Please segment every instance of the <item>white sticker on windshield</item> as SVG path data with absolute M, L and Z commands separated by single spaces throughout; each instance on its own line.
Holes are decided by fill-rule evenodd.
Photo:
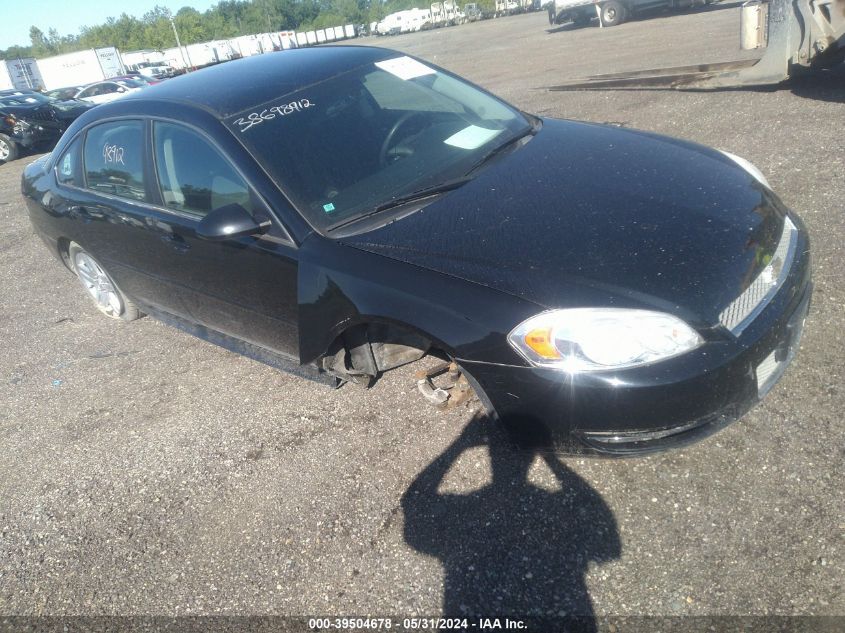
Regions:
M 473 125 L 471 125 L 448 137 L 443 143 L 456 147 L 469 150 L 476 149 L 500 134 L 503 130 L 493 130 Z
M 374 63 L 375 65 L 383 70 L 392 74 L 404 80 L 411 79 L 422 76 L 436 73 L 436 71 L 418 61 L 406 56 L 395 58 Z

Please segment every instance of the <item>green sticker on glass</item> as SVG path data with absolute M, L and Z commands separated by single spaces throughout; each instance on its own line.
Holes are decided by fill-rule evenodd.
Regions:
M 335 207 L 333 203 L 328 203 L 323 205 L 324 212 L 329 213 L 333 212 L 335 209 Z

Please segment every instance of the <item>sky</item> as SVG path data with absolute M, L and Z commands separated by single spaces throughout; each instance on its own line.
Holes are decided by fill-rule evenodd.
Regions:
M 55 28 L 61 35 L 78 34 L 80 27 L 86 25 L 91 26 L 103 23 L 109 16 L 118 17 L 122 12 L 139 17 L 157 5 L 165 6 L 171 9 L 174 13 L 184 6 L 190 6 L 204 12 L 218 0 L 30 0 L 23 2 L 19 0 L 0 0 L 0 50 L 13 45 L 30 45 L 29 28 L 34 25 L 46 33 L 51 28 Z

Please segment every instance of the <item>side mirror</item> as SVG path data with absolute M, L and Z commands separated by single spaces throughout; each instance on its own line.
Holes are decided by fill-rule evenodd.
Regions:
M 270 222 L 259 224 L 245 208 L 238 204 L 230 204 L 214 210 L 204 217 L 197 226 L 196 233 L 198 237 L 212 241 L 217 241 L 259 234 L 265 232 Z
M 117 90 L 118 93 L 122 93 L 126 92 L 126 89 L 123 87 L 118 87 Z

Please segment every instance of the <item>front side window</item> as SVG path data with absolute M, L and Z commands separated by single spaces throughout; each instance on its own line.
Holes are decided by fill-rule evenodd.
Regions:
M 232 116 L 226 122 L 230 130 L 281 185 L 314 226 L 329 230 L 369 213 L 393 198 L 464 176 L 499 147 L 530 131 L 533 127 L 519 111 L 464 82 L 405 56 L 368 64 Z
M 143 176 L 144 146 L 144 127 L 142 121 L 132 120 L 106 123 L 91 128 L 86 135 L 84 151 L 85 168 L 87 187 L 92 190 L 134 200 L 146 200 Z
M 165 205 L 170 208 L 202 216 L 216 209 L 232 204 L 239 204 L 249 212 L 253 210 L 248 186 L 228 161 L 201 135 L 181 125 L 159 122 L 154 123 L 154 146 L 158 180 Z

